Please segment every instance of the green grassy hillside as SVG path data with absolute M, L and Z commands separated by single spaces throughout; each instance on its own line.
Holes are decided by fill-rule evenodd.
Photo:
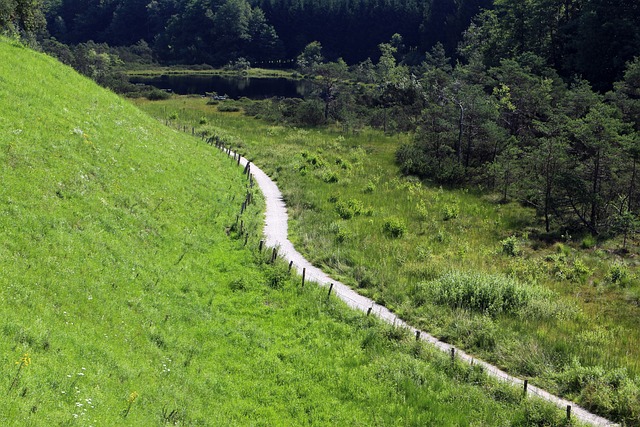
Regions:
M 396 329 L 349 310 L 317 287 L 298 288 L 283 264 L 269 265 L 255 251 L 262 215 L 260 199 L 243 217 L 252 234 L 246 248 L 232 228 L 247 186 L 240 169 L 213 148 L 163 126 L 113 94 L 103 90 L 48 57 L 0 39 L 0 424 L 9 426 L 102 425 L 526 425 L 538 420 L 559 424 L 562 411 L 520 398 L 520 393 L 489 381 L 476 369 L 455 364 Z

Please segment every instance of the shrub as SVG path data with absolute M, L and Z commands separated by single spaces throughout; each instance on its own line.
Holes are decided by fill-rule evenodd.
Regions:
M 145 97 L 149 100 L 165 100 L 170 98 L 171 96 L 168 92 L 158 89 L 153 89 L 145 94 Z
M 596 246 L 597 241 L 595 237 L 593 235 L 589 235 L 585 237 L 584 237 L 581 242 L 581 247 L 584 249 L 590 249 Z
M 282 288 L 290 276 L 289 277 L 288 269 L 283 266 L 279 264 L 265 267 L 265 273 L 266 281 L 268 286 L 274 289 L 278 289 Z
M 325 120 L 323 109 L 324 108 L 321 102 L 314 100 L 303 100 L 297 107 L 294 114 L 296 123 L 303 126 L 317 126 L 323 124 Z
M 625 264 L 619 262 L 615 262 L 610 268 L 606 276 L 606 280 L 608 283 L 622 287 L 626 287 L 630 284 L 631 280 L 631 275 L 628 268 Z
M 370 180 L 369 180 L 366 185 L 363 191 L 365 193 L 371 193 L 375 192 L 376 188 L 376 186 L 374 182 Z
M 363 210 L 363 206 L 362 202 L 356 199 L 351 199 L 347 201 L 338 201 L 335 208 L 339 216 L 344 219 L 349 219 L 356 215 L 360 215 Z
M 325 171 L 322 175 L 322 180 L 327 183 L 334 183 L 338 182 L 339 179 L 337 173 L 333 171 Z
M 506 238 L 500 242 L 502 246 L 502 252 L 508 256 L 515 257 L 521 255 L 522 250 L 521 250 L 518 239 L 514 235 Z
M 459 215 L 459 209 L 458 205 L 454 204 L 448 204 L 444 206 L 443 215 L 443 220 L 447 221 L 453 219 L 457 218 Z
M 399 238 L 403 236 L 407 230 L 406 224 L 398 218 L 393 217 L 385 220 L 383 227 L 383 232 L 390 237 L 395 238 Z
M 589 410 L 596 410 L 600 413 L 618 420 L 622 420 L 631 425 L 637 425 L 640 420 L 640 414 L 638 410 L 638 399 L 640 395 L 640 387 L 631 378 L 626 370 L 622 368 L 607 370 L 599 366 L 582 366 L 579 361 L 574 359 L 571 364 L 562 373 L 558 374 L 558 383 L 563 385 L 563 393 L 580 393 L 577 402 Z
M 421 221 L 426 221 L 429 217 L 429 213 L 426 205 L 424 201 L 425 200 L 419 200 L 419 201 L 416 205 L 416 210 L 418 219 Z
M 375 277 L 375 273 L 370 271 L 367 267 L 361 265 L 354 267 L 353 274 L 355 279 L 357 283 L 360 288 L 372 288 L 376 286 L 377 282 Z

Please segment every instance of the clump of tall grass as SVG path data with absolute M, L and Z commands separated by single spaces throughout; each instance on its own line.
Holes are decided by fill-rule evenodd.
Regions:
M 448 306 L 455 309 L 464 309 L 495 317 L 502 314 L 521 314 L 525 312 L 535 311 L 537 315 L 547 317 L 556 317 L 562 309 L 551 303 L 554 299 L 554 293 L 550 290 L 533 285 L 526 285 L 514 278 L 498 274 L 451 271 L 434 280 L 421 283 L 415 288 L 412 296 L 419 302 L 431 301 L 436 304 Z

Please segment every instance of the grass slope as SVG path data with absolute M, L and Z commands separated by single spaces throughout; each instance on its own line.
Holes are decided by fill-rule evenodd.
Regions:
M 520 397 L 520 393 L 487 380 L 479 370 L 450 363 L 445 357 L 415 342 L 404 333 L 348 309 L 313 286 L 300 290 L 281 264 L 269 265 L 255 251 L 263 209 L 258 202 L 243 217 L 252 239 L 246 248 L 232 227 L 247 185 L 240 171 L 217 151 L 185 135 L 168 129 L 113 94 L 103 90 L 50 58 L 0 39 L 0 386 L 0 424 L 9 426 L 100 425 L 526 425 L 533 422 L 562 423 L 560 411 Z

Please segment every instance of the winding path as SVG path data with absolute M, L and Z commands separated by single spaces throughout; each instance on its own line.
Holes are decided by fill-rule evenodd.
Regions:
M 249 170 L 263 193 L 266 204 L 265 225 L 264 232 L 266 239 L 265 244 L 269 247 L 278 248 L 278 255 L 288 261 L 292 261 L 295 268 L 301 275 L 304 269 L 306 280 L 316 282 L 320 285 L 327 286 L 332 283 L 335 294 L 353 308 L 376 315 L 388 323 L 406 328 L 421 339 L 431 344 L 442 351 L 450 354 L 454 352 L 456 357 L 470 364 L 480 364 L 490 376 L 517 386 L 524 387 L 524 381 L 510 375 L 488 363 L 473 357 L 434 337 L 407 324 L 385 307 L 377 304 L 372 300 L 359 294 L 347 286 L 333 279 L 305 259 L 294 247 L 292 243 L 288 238 L 288 217 L 287 210 L 280 191 L 275 183 L 260 169 L 251 163 Z M 591 413 L 572 402 L 557 397 L 537 387 L 528 385 L 527 392 L 549 402 L 570 413 L 571 417 L 594 426 L 617 426 L 617 424 Z M 239 164 L 245 168 L 249 162 L 246 158 L 240 157 Z M 229 155 L 237 155 L 232 151 L 228 151 Z

